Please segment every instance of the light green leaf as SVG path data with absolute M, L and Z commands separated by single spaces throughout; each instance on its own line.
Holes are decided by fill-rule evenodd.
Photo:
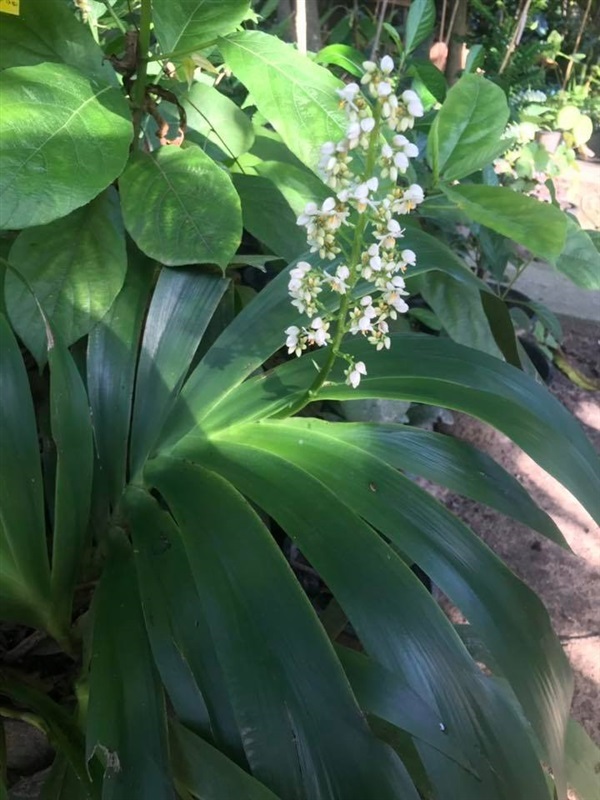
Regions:
M 112 544 L 110 556 L 93 599 L 91 610 L 94 622 L 89 685 L 89 696 L 86 731 L 86 753 L 88 761 L 95 755 L 106 765 L 103 796 L 107 800 L 131 800 L 137 798 L 148 800 L 174 800 L 175 796 L 171 781 L 167 750 L 166 707 L 147 638 L 136 582 L 136 576 L 129 547 L 124 540 L 116 539 Z
M 140 249 L 149 256 L 168 266 L 211 263 L 219 265 L 224 270 L 240 243 L 242 228 L 240 201 L 227 173 L 197 146 L 191 145 L 185 148 L 163 147 L 151 154 L 136 153 L 119 181 L 125 227 Z
M 410 5 L 406 23 L 405 34 L 405 48 L 407 53 L 411 52 L 433 32 L 435 22 L 436 10 L 434 0 L 413 0 Z
M 251 120 L 233 101 L 211 86 L 197 82 L 187 91 L 180 93 L 180 101 L 186 112 L 187 118 L 187 138 L 205 147 L 208 155 L 215 159 L 229 161 L 236 159 L 251 148 L 254 141 L 254 132 Z
M 29 283 L 53 328 L 67 347 L 86 334 L 107 312 L 121 288 L 125 277 L 126 267 L 125 238 L 117 194 L 112 188 L 86 206 L 73 212 L 69 216 L 46 225 L 25 230 L 17 237 L 10 251 L 10 261 Z M 7 308 L 16 331 L 40 364 L 45 362 L 47 349 L 45 325 L 35 301 L 22 281 L 9 272 L 6 278 L 5 292 Z
M 0 384 L 2 399 L 0 406 L 0 549 L 0 598 L 4 618 L 35 626 L 48 626 L 50 576 L 45 527 L 43 490 L 36 420 L 27 373 L 19 350 L 19 346 L 4 315 L 0 315 Z
M 365 73 L 362 64 L 365 59 L 363 54 L 354 48 L 345 44 L 331 44 L 321 49 L 314 58 L 315 62 L 319 64 L 339 66 L 345 71 L 359 78 Z
M 541 202 L 534 198 L 519 194 L 508 188 L 482 185 L 462 185 L 453 187 L 442 186 L 443 193 L 473 220 L 507 237 L 529 249 L 535 255 L 553 262 L 564 249 L 567 230 L 567 217 L 561 210 L 552 205 Z
M 115 72 L 100 47 L 94 40 L 89 28 L 76 18 L 73 7 L 61 0 L 29 0 L 21 3 L 19 15 L 3 15 L 0 30 L 0 69 L 24 66 L 30 67 L 46 62 L 68 65 L 105 84 L 119 86 Z
M 0 117 L 0 192 L 3 197 L 0 213 L 0 229 L 17 229 L 45 224 L 64 216 L 87 203 L 113 182 L 125 167 L 132 135 L 132 126 L 127 102 L 120 89 L 86 77 L 71 67 L 61 64 L 44 63 L 33 66 L 11 68 L 0 73 L 0 89 L 3 111 Z
M 70 353 L 60 340 L 55 340 L 49 348 L 51 430 L 56 449 L 56 465 L 51 586 L 56 613 L 68 629 L 71 621 L 71 607 L 75 585 L 87 539 L 92 485 L 94 451 L 90 413 L 87 395 L 82 379 Z
M 249 91 L 259 110 L 274 127 L 290 150 L 313 171 L 317 171 L 321 146 L 325 141 L 339 141 L 345 134 L 345 116 L 340 107 L 336 90 L 344 85 L 328 71 L 300 54 L 290 45 L 259 31 L 245 31 L 220 40 L 219 46 L 229 67 Z
M 567 783 L 576 790 L 578 800 L 600 800 L 600 750 L 579 723 L 570 718 L 567 728 L 566 745 L 566 757 Z
M 589 233 L 579 227 L 577 223 L 569 219 L 567 225 L 566 240 L 564 248 L 554 263 L 557 269 L 578 286 L 585 289 L 600 290 L 600 253 L 595 246 Z
M 159 277 L 146 318 L 138 364 L 131 429 L 130 456 L 131 473 L 135 476 L 150 453 L 164 422 L 178 394 L 195 352 L 210 320 L 229 282 L 216 275 L 200 274 L 194 269 L 163 270 Z
M 248 15 L 250 4 L 248 0 L 179 0 L 175 3 L 171 0 L 153 0 L 152 7 L 156 35 L 163 52 L 170 53 L 174 51 L 184 54 L 191 53 L 210 43 L 217 37 L 233 31 Z
M 428 139 L 427 160 L 436 175 L 441 175 L 447 180 L 459 179 L 481 169 L 506 149 L 506 143 L 500 141 L 509 117 L 509 109 L 504 92 L 496 85 L 479 75 L 465 74 L 449 91 L 443 104 L 432 125 Z
M 441 271 L 425 273 L 419 277 L 417 285 L 423 298 L 433 310 L 448 334 L 454 341 L 501 358 L 502 355 L 495 341 L 482 305 L 480 291 L 474 287 L 462 285 L 452 277 Z

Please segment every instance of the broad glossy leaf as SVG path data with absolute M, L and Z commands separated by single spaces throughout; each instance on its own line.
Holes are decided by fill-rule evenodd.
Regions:
M 166 709 L 146 633 L 137 588 L 135 571 L 128 545 L 124 541 L 118 540 L 112 544 L 112 554 L 104 570 L 93 600 L 91 612 L 94 620 L 86 736 L 86 753 L 89 761 L 95 754 L 106 764 L 103 798 L 114 800 L 174 800 L 175 794 L 171 782 L 167 753 Z
M 191 140 L 197 139 L 197 143 L 206 147 L 206 152 L 212 157 L 220 160 L 231 161 L 250 149 L 254 140 L 254 132 L 251 120 L 232 100 L 211 86 L 196 81 L 189 90 L 180 93 L 180 101 L 186 110 L 188 127 L 187 138 Z
M 577 223 L 569 219 L 567 224 L 566 239 L 564 248 L 554 263 L 557 269 L 577 285 L 585 289 L 594 290 L 600 290 L 600 253 L 597 249 L 588 232 L 580 228 Z
M 289 262 L 299 257 L 307 248 L 305 229 L 299 227 L 296 222 L 297 217 L 279 188 L 269 179 L 258 175 L 235 173 L 231 178 L 241 200 L 243 223 L 245 229 L 272 252 Z
M 461 285 L 458 281 L 443 272 L 437 271 L 419 276 L 418 285 L 422 297 L 433 310 L 448 334 L 454 341 L 482 351 L 496 357 L 503 357 L 495 341 L 482 305 L 481 294 L 475 287 Z
M 212 741 L 226 755 L 245 767 L 246 763 L 240 734 L 228 694 L 224 673 L 211 638 L 208 616 L 194 582 L 181 534 L 172 517 L 145 491 L 131 486 L 125 495 L 124 506 L 134 545 L 134 556 L 146 626 L 155 662 L 179 720 L 197 733 Z
M 0 529 L 0 595 L 4 618 L 35 626 L 46 626 L 50 591 L 50 577 L 45 528 L 43 490 L 36 420 L 27 373 L 15 338 L 4 316 L 0 314 L 0 384 L 2 399 L 0 406 Z
M 423 84 L 423 85 L 436 101 L 443 102 L 446 96 L 448 88 L 444 74 L 429 60 L 415 59 L 411 59 L 411 64 L 407 72 Z
M 87 386 L 94 427 L 94 436 L 100 467 L 107 489 L 109 504 L 114 507 L 125 485 L 128 448 L 134 384 L 142 327 L 147 309 L 148 300 L 156 264 L 142 254 L 129 242 L 129 255 L 127 273 L 124 286 L 108 312 L 89 334 L 87 354 Z
M 157 459 L 148 476 L 168 503 L 180 530 L 202 605 L 208 615 L 213 644 L 227 680 L 232 703 L 252 774 L 283 798 L 310 798 L 324 796 L 346 800 L 364 798 L 370 790 L 377 798 L 417 797 L 399 760 L 372 736 L 356 705 L 343 672 L 313 610 L 272 537 L 247 501 L 224 479 L 192 463 Z
M 434 121 L 428 138 L 427 159 L 435 175 L 441 175 L 449 181 L 461 178 L 481 169 L 506 149 L 506 143 L 500 142 L 509 117 L 509 110 L 505 94 L 499 87 L 480 75 L 465 74 L 449 91 L 443 104 Z
M 44 226 L 31 228 L 22 232 L 12 246 L 9 258 L 14 267 L 23 275 L 34 292 L 52 327 L 65 345 L 70 345 L 86 334 L 106 314 L 123 285 L 127 266 L 125 236 L 116 191 L 110 189 L 82 208 L 76 210 L 66 217 Z M 6 278 L 6 303 L 14 328 L 40 365 L 46 361 L 46 332 L 43 318 L 31 293 L 18 277 L 9 272 Z
M 15 229 L 42 225 L 64 216 L 89 202 L 116 179 L 126 164 L 132 135 L 132 126 L 127 102 L 120 89 L 87 77 L 71 67 L 63 64 L 42 63 L 35 66 L 12 67 L 0 73 L 3 112 L 0 118 L 0 189 L 3 199 L 0 215 L 0 229 Z
M 567 230 L 567 217 L 561 210 L 552 205 L 541 202 L 534 198 L 519 194 L 508 188 L 482 185 L 463 185 L 454 187 L 442 186 L 443 193 L 474 221 L 486 226 L 522 245 L 538 256 L 554 262 L 564 249 Z
M 138 364 L 131 430 L 130 463 L 132 475 L 136 475 L 151 451 L 184 380 L 202 336 L 228 284 L 228 280 L 189 268 L 161 271 L 146 318 Z
M 194 798 L 212 800 L 232 800 L 237 797 L 246 800 L 278 800 L 276 795 L 241 769 L 221 752 L 202 739 L 191 732 L 181 725 L 172 725 L 171 730 L 171 743 L 174 771 L 178 779 Z
M 437 271 L 448 274 L 467 288 L 472 287 L 481 291 L 489 291 L 487 285 L 477 277 L 454 251 L 440 240 L 416 227 L 407 227 L 402 242 L 402 246 L 412 249 L 417 255 L 417 263 L 415 267 L 410 267 L 406 274 L 407 280 L 413 276 L 432 271 Z
M 52 567 L 51 586 L 56 612 L 67 628 L 70 624 L 73 593 L 87 539 L 93 471 L 93 443 L 90 410 L 86 391 L 78 369 L 70 353 L 59 339 L 50 343 L 48 360 L 50 371 L 50 409 L 52 437 L 56 448 L 56 466 L 52 552 Z
M 507 305 L 501 297 L 491 292 L 480 292 L 483 309 L 493 336 L 503 356 L 509 364 L 521 368 L 522 362 L 519 351 L 519 345 L 514 324 Z
M 409 11 L 407 15 L 404 38 L 405 49 L 408 54 L 413 50 L 433 32 L 436 14 L 436 9 L 434 0 L 413 0 L 410 5 Z
M 213 263 L 224 269 L 240 243 L 242 228 L 240 201 L 227 173 L 196 145 L 183 148 L 164 146 L 150 154 L 136 152 L 119 181 L 125 227 L 140 249 L 147 255 L 169 266 L 192 264 Z
M 215 38 L 233 31 L 248 15 L 250 4 L 248 0 L 179 0 L 175 3 L 170 0 L 153 0 L 152 9 L 156 35 L 163 52 L 192 53 L 211 42 Z
M 219 45 L 227 63 L 236 77 L 246 86 L 259 110 L 274 127 L 290 150 L 313 171 L 317 170 L 322 144 L 327 141 L 339 141 L 345 134 L 345 120 L 336 91 L 344 85 L 326 69 L 311 61 L 287 44 L 274 37 L 258 31 L 244 31 L 220 40 Z
M 272 438 L 285 430 L 283 426 L 251 425 L 211 439 L 210 444 L 190 440 L 176 452 L 188 463 L 196 457 L 220 472 L 270 515 L 275 518 L 322 577 L 350 619 L 354 629 L 369 655 L 404 681 L 438 713 L 446 728 L 453 734 L 479 778 L 429 746 L 415 741 L 437 787 L 439 799 L 497 797 L 498 783 L 539 786 L 540 770 L 530 761 L 535 778 L 522 775 L 519 766 L 500 771 L 496 765 L 505 759 L 496 734 L 489 738 L 487 730 L 474 727 L 474 717 L 487 715 L 479 700 L 475 682 L 478 671 L 438 606 L 405 562 L 350 506 L 346 495 L 356 491 L 361 497 L 363 485 L 373 504 L 377 505 L 368 486 L 369 474 L 362 473 L 362 481 L 357 482 L 355 469 L 348 473 L 349 463 L 339 457 L 336 464 L 335 489 L 325 483 L 323 475 L 328 471 L 311 457 L 313 438 L 293 436 L 293 455 L 288 437 Z M 500 742 L 512 734 L 517 723 L 501 731 Z M 322 450 L 329 463 L 335 450 Z M 444 764 L 444 774 L 441 780 L 440 763 Z

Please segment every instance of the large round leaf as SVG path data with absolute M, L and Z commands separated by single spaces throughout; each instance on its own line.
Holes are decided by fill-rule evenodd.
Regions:
M 136 153 L 120 180 L 123 214 L 126 228 L 139 247 L 149 256 L 168 266 L 175 266 L 196 263 L 213 263 L 225 268 L 239 245 L 242 229 L 240 200 L 227 173 L 207 156 L 200 148 L 192 145 L 185 148 L 164 147 L 150 154 Z
M 31 67 L 15 67 L 0 73 L 0 90 L 2 105 L 0 121 L 0 191 L 3 199 L 0 209 L 0 229 L 15 229 L 44 224 L 64 216 L 93 199 L 119 175 L 126 163 L 132 131 L 128 106 L 122 93 L 116 88 L 86 77 L 73 68 L 59 64 L 42 63 Z
M 170 0 L 153 0 L 153 17 L 157 38 L 163 51 L 178 51 L 182 53 L 190 53 L 204 45 L 216 37 L 233 31 L 248 14 L 250 3 L 246 0 L 178 0 L 174 3 Z
M 87 333 L 107 312 L 122 286 L 126 269 L 126 253 L 124 233 L 116 193 L 111 189 L 86 206 L 73 212 L 67 217 L 46 225 L 23 231 L 17 238 L 10 252 L 10 262 L 27 280 L 53 326 L 65 344 L 69 345 Z M 39 362 L 46 360 L 46 334 L 43 321 L 35 301 L 21 280 L 9 272 L 6 278 L 6 301 L 11 320 L 16 331 Z

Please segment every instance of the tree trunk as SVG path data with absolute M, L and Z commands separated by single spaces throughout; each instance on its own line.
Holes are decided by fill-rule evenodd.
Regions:
M 445 73 L 450 84 L 455 83 L 459 76 L 460 71 L 464 68 L 464 49 L 465 51 L 464 39 L 468 32 L 468 0 L 455 0 L 456 6 L 453 29 L 450 33 L 449 50 L 447 63 Z

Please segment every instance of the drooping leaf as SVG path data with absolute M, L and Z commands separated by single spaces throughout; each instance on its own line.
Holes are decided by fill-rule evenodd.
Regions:
M 224 269 L 240 243 L 242 226 L 239 198 L 226 172 L 197 146 L 191 145 L 185 148 L 163 147 L 151 154 L 135 153 L 119 181 L 125 226 L 140 249 L 147 255 L 168 266 L 211 263 Z
M 254 133 L 252 123 L 246 114 L 231 100 L 212 86 L 195 82 L 189 90 L 180 94 L 180 101 L 186 110 L 188 130 L 187 138 L 205 147 L 208 155 L 219 160 L 231 161 L 250 149 L 254 140 Z
M 132 474 L 136 475 L 148 456 L 177 395 L 202 336 L 228 284 L 228 280 L 209 274 L 200 274 L 194 269 L 163 270 L 159 277 L 146 318 L 138 364 L 131 429 L 130 464 Z
M 132 534 L 135 562 L 146 626 L 156 665 L 179 720 L 197 733 L 210 740 L 226 755 L 242 766 L 247 765 L 240 733 L 227 690 L 225 673 L 212 643 L 208 612 L 204 610 L 201 598 L 195 585 L 181 535 L 171 515 L 161 508 L 156 500 L 146 492 L 134 487 L 129 487 L 124 498 L 125 510 Z
M 219 45 L 227 63 L 236 77 L 246 86 L 259 110 L 280 135 L 290 150 L 309 168 L 316 172 L 320 156 L 320 148 L 325 141 L 339 141 L 345 135 L 345 119 L 335 90 L 344 85 L 327 70 L 303 56 L 290 46 L 274 37 L 258 31 L 244 31 L 220 40 Z
M 43 225 L 66 215 L 89 202 L 116 179 L 126 164 L 132 135 L 132 126 L 127 102 L 120 89 L 85 76 L 73 68 L 63 64 L 44 63 L 33 66 L 13 67 L 0 73 L 3 112 L 0 119 L 0 188 L 3 198 L 0 214 L 0 229 L 16 229 Z
M 9 258 L 14 267 L 24 276 L 34 292 L 53 328 L 67 347 L 83 336 L 107 313 L 122 286 L 126 270 L 126 255 L 125 238 L 117 194 L 112 188 L 85 206 L 50 224 L 25 230 L 16 239 L 11 249 Z M 9 272 L 6 279 L 6 303 L 13 324 L 20 337 L 40 364 L 46 360 L 46 333 L 44 323 L 32 294 L 18 277 Z
M 184 54 L 199 50 L 216 38 L 232 31 L 247 17 L 250 4 L 248 0 L 178 0 L 175 4 L 170 0 L 153 0 L 153 19 L 156 35 L 163 52 L 170 53 L 174 51 Z
M 481 169 L 506 149 L 506 143 L 498 145 L 509 117 L 509 109 L 504 92 L 489 80 L 479 75 L 465 74 L 449 91 L 443 104 L 432 125 L 427 144 L 427 160 L 436 175 L 441 175 L 449 181 L 461 178 Z
M 412 249 L 417 255 L 417 263 L 415 267 L 410 267 L 406 274 L 407 280 L 413 276 L 434 271 L 446 274 L 462 284 L 467 288 L 471 287 L 480 291 L 488 291 L 486 284 L 475 276 L 473 272 L 452 249 L 438 239 L 416 227 L 407 227 L 402 242 L 402 246 Z
M 600 253 L 595 246 L 588 232 L 580 228 L 574 221 L 569 219 L 567 223 L 566 238 L 563 250 L 554 262 L 556 268 L 578 286 L 585 289 L 594 290 L 600 290 Z
M 316 63 L 326 65 L 334 65 L 340 67 L 345 71 L 359 78 L 363 75 L 364 71 L 362 64 L 365 59 L 363 55 L 357 50 L 349 45 L 336 43 L 327 46 L 321 49 L 317 54 L 314 59 Z
M 567 231 L 567 217 L 560 209 L 531 197 L 519 194 L 508 188 L 482 185 L 462 185 L 460 186 L 442 186 L 443 193 L 473 220 L 507 237 L 529 249 L 533 254 L 552 261 L 558 257 L 563 250 Z
M 135 375 L 142 327 L 156 264 L 139 252 L 130 241 L 127 273 L 124 285 L 108 312 L 89 334 L 87 354 L 87 386 L 94 427 L 94 437 L 102 475 L 106 484 L 109 505 L 114 507 L 125 485 L 128 447 Z
M 505 769 L 506 751 L 512 749 L 511 734 L 519 729 L 516 719 L 499 732 L 473 725 L 475 717 L 486 718 L 486 706 L 481 702 L 475 677 L 478 671 L 437 605 L 403 559 L 350 508 L 346 495 L 360 487 L 339 458 L 336 468 L 339 483 L 345 483 L 344 499 L 322 479 L 325 473 L 304 449 L 313 439 L 293 437 L 298 458 L 290 458 L 289 441 L 277 440 L 259 424 L 211 437 L 208 447 L 197 439 L 176 451 L 188 464 L 196 458 L 219 471 L 280 524 L 319 573 L 348 616 L 362 644 L 373 659 L 397 674 L 439 714 L 446 728 L 452 732 L 477 776 L 426 744 L 414 741 L 435 782 L 440 800 L 502 796 L 500 786 L 518 796 L 533 787 L 533 797 L 543 784 L 543 773 L 525 746 L 521 753 L 523 764 L 512 763 Z M 369 474 L 362 473 L 365 487 L 373 504 L 373 495 L 368 486 Z M 271 488 L 275 479 L 280 490 L 274 494 Z
M 436 10 L 434 0 L 413 0 L 410 5 L 406 23 L 404 39 L 405 49 L 407 53 L 411 52 L 433 32 L 435 22 Z
M 480 292 L 474 287 L 466 287 L 445 273 L 437 271 L 420 275 L 418 283 L 419 290 L 424 299 L 433 310 L 448 334 L 454 341 L 490 354 L 496 357 L 501 357 L 501 353 L 495 341 L 482 305 Z
M 370 791 L 379 798 L 418 797 L 399 760 L 373 737 L 360 714 L 330 644 L 274 540 L 249 504 L 227 481 L 197 465 L 168 459 L 165 464 L 158 458 L 146 475 L 163 495 L 179 526 L 202 605 L 208 614 L 213 643 L 227 679 L 229 692 L 252 774 L 283 798 L 313 797 L 326 794 L 345 800 L 362 798 Z
M 174 800 L 175 796 L 171 781 L 167 752 L 166 709 L 146 633 L 136 583 L 135 571 L 128 545 L 118 539 L 113 544 L 113 551 L 94 596 L 91 611 L 94 621 L 86 734 L 86 754 L 89 761 L 95 754 L 105 765 L 103 798 L 114 800 L 130 800 L 137 798 L 148 800 Z
M 17 342 L 5 317 L 0 314 L 0 383 L 2 398 L 0 406 L 0 517 L 0 596 L 4 618 L 35 626 L 47 627 L 50 590 L 50 574 L 46 540 L 43 492 L 36 421 L 28 378 Z
M 87 538 L 93 473 L 93 443 L 90 410 L 86 391 L 78 369 L 69 351 L 59 339 L 51 342 L 49 347 L 51 431 L 56 449 L 56 474 L 55 483 L 51 586 L 56 612 L 67 628 L 71 622 L 71 607 L 76 580 L 80 569 Z
M 12 16 L 4 15 L 0 29 L 0 69 L 25 66 L 29 67 L 46 62 L 68 65 L 104 84 L 118 86 L 116 74 L 93 37 L 89 28 L 75 17 L 75 9 L 63 0 L 29 0 L 20 4 L 20 14 Z
M 194 798 L 201 800 L 230 800 L 241 797 L 245 800 L 278 800 L 276 795 L 241 769 L 221 752 L 199 737 L 195 735 L 181 725 L 172 725 L 171 732 L 174 770 L 178 779 Z

